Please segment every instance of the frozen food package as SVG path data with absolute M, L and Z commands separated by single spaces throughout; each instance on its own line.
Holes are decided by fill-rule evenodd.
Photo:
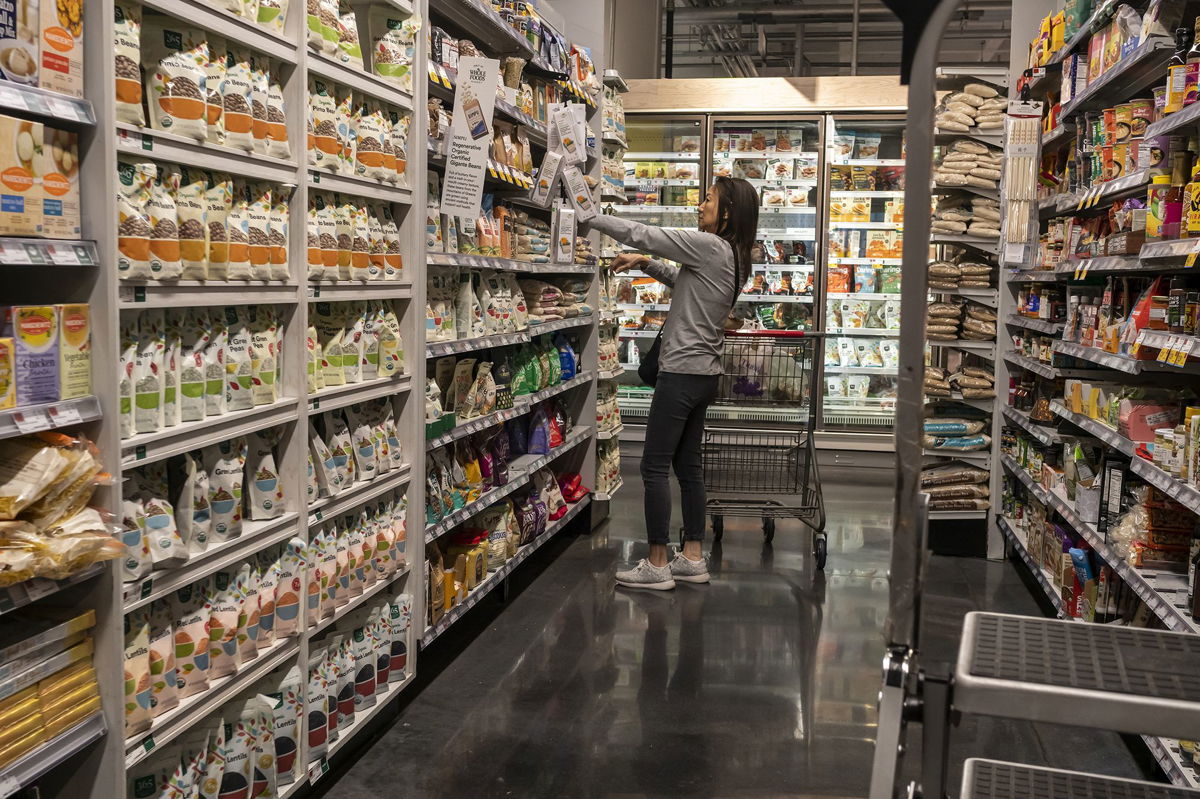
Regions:
M 868 132 L 860 131 L 856 134 L 855 147 L 855 153 L 854 157 L 857 159 L 878 159 L 882 135 L 877 132 Z
M 871 378 L 869 375 L 848 375 L 846 378 L 847 396 L 852 399 L 862 400 L 869 398 L 869 390 Z
M 880 353 L 880 340 L 871 338 L 860 338 L 855 341 L 855 349 L 858 360 L 860 366 L 869 367 L 882 367 L 883 363 Z
M 832 398 L 843 398 L 847 396 L 848 388 L 846 376 L 838 374 L 836 375 L 826 374 L 826 396 Z
M 843 367 L 856 367 L 860 365 L 856 353 L 853 339 L 846 337 L 837 337 L 837 343 L 838 349 L 839 365 Z

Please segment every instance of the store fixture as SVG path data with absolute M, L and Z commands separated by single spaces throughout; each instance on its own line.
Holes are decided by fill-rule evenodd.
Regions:
M 1027 566 L 1056 615 L 1081 622 L 1150 626 L 1196 634 L 1191 602 L 1196 504 L 1190 465 L 1192 437 L 1183 417 L 1194 370 L 1186 311 L 1188 255 L 1195 250 L 1186 201 L 1196 150 L 1185 84 L 1175 109 L 1170 64 L 1175 28 L 1192 29 L 1192 20 L 1142 18 L 1147 24 L 1112 55 L 1089 63 L 1089 51 L 1103 39 L 1122 41 L 1124 26 L 1106 3 L 1087 20 L 1067 20 L 1059 47 L 1038 47 L 1022 83 L 1030 98 L 1044 107 L 1040 146 L 1042 190 L 1030 219 L 1040 225 L 1038 241 L 1008 258 L 1000 309 L 1014 346 L 1003 354 L 1011 373 L 1000 464 L 1005 479 L 997 532 Z M 1178 786 L 1200 787 L 1189 744 L 1147 735 L 1143 740 L 1170 780 Z
M 87 26 L 63 21 L 76 46 L 63 86 L 39 87 L 0 79 L 15 164 L 40 178 L 18 214 L 7 200 L 0 221 L 0 259 L 19 341 L 3 340 L 13 395 L 0 391 L 0 441 L 24 448 L 36 431 L 60 430 L 92 440 L 105 473 L 90 504 L 110 510 L 128 554 L 109 567 L 98 515 L 76 518 L 71 564 L 27 560 L 34 577 L 0 588 L 0 614 L 21 648 L 43 647 L 35 667 L 5 682 L 6 708 L 33 723 L 0 765 L 0 795 L 35 783 L 46 796 L 154 796 L 179 765 L 212 749 L 270 773 L 280 797 L 296 795 L 322 778 L 336 754 L 353 749 L 414 678 L 419 647 L 442 633 L 544 543 L 590 508 L 599 308 L 594 246 L 582 235 L 550 258 L 473 250 L 427 253 L 426 230 L 427 163 L 428 94 L 452 101 L 458 75 L 430 57 L 428 37 L 434 25 L 490 55 L 520 57 L 544 104 L 507 92 L 496 101 L 495 125 L 531 160 L 517 164 L 510 149 L 493 151 L 487 187 L 518 218 L 551 219 L 525 198 L 550 140 L 545 103 L 561 101 L 587 108 L 586 171 L 599 173 L 600 88 L 587 57 L 532 11 L 509 15 L 475 0 L 292 5 L 261 2 L 253 19 L 239 16 L 242 5 L 182 0 L 88 3 Z M 554 380 L 509 387 L 507 406 L 426 425 L 424 361 L 539 345 L 555 338 L 579 357 Z M 561 439 L 508 461 L 508 479 L 427 526 L 425 476 L 480 436 L 530 417 L 558 401 L 571 424 Z M 520 285 L 525 278 L 559 282 L 554 308 L 540 295 L 534 324 L 509 332 L 444 340 L 421 319 L 429 274 L 492 269 L 515 304 L 543 284 Z M 450 572 L 437 627 L 427 624 L 429 590 L 423 545 L 449 535 L 503 496 L 520 496 L 532 487 L 556 504 L 533 515 L 546 523 L 501 547 L 465 547 L 472 574 Z M 325 692 L 366 665 L 378 670 L 377 686 L 312 726 L 327 710 Z M 57 638 L 36 630 L 51 607 L 76 620 Z M 69 458 L 81 475 L 91 462 L 50 438 L 41 459 Z M 27 352 L 31 335 L 54 340 L 53 360 Z M 37 526 L 55 520 L 37 503 L 22 511 Z M 411 76 L 424 63 L 438 90 Z M 244 728 L 256 736 L 243 752 Z

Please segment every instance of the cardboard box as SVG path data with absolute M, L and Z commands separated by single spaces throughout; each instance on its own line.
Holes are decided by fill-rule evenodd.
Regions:
M 15 306 L 12 310 L 12 319 L 15 347 L 15 369 L 17 376 L 17 405 L 21 406 L 55 401 L 59 399 L 59 325 L 55 306 Z
M 59 363 L 60 399 L 69 399 L 87 396 L 92 393 L 91 375 L 90 308 L 88 304 L 63 304 L 55 306 L 59 324 Z
M 40 21 L 38 0 L 7 0 L 0 4 L 0 47 L 0 78 L 30 86 L 38 86 L 39 42 L 38 32 Z
M 552 260 L 556 263 L 563 264 L 574 263 L 574 259 L 576 232 L 576 216 L 574 210 L 567 208 L 559 208 L 556 215 L 556 230 L 554 252 Z
M 42 188 L 38 172 L 41 165 L 39 154 L 43 146 L 43 124 L 0 115 L 0 235 L 25 236 L 40 236 L 43 232 Z
M 0 410 L 16 407 L 16 391 L 14 341 L 11 337 L 0 338 Z
M 84 97 L 83 60 L 83 10 L 84 0 L 42 0 L 40 11 L 40 57 L 39 84 L 42 88 L 76 98 Z
M 49 238 L 76 240 L 81 237 L 78 138 L 76 133 L 46 126 L 43 133 L 42 166 L 40 170 L 42 178 L 43 235 Z

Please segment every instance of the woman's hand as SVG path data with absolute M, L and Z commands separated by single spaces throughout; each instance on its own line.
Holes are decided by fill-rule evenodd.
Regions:
M 619 274 L 636 269 L 640 269 L 650 261 L 649 257 L 639 254 L 628 252 L 624 252 L 617 255 L 612 261 L 609 268 L 615 273 Z

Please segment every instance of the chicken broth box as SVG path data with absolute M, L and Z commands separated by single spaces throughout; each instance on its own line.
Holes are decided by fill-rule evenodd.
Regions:
M 59 324 L 56 306 L 14 306 L 11 310 L 16 380 L 16 397 L 18 406 L 57 401 L 59 397 Z

